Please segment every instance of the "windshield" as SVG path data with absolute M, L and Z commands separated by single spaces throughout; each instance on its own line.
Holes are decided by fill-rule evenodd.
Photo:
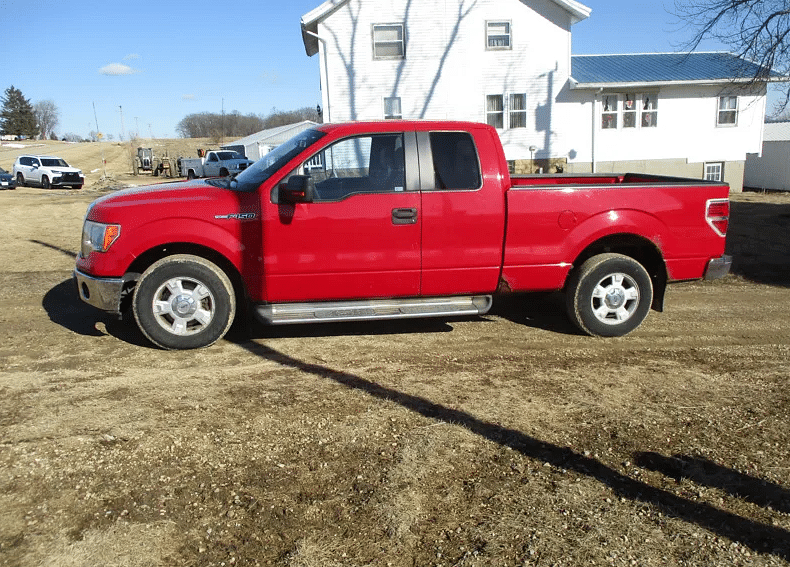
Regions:
M 0 168 L 0 174 L 7 174 L 8 172 L 1 167 Z
M 227 187 L 239 191 L 254 191 L 272 175 L 278 171 L 288 162 L 325 135 L 325 133 L 309 128 L 271 151 L 249 167 L 230 180 L 226 178 L 207 180 L 212 185 Z
M 50 167 L 68 167 L 68 164 L 63 159 L 57 158 L 42 158 L 41 161 L 43 166 Z
M 237 152 L 233 151 L 220 151 L 216 153 L 220 160 L 244 159 L 246 159 L 245 157 Z

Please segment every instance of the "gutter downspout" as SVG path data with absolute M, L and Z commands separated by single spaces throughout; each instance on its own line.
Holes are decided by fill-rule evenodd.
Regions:
M 592 174 L 597 173 L 596 150 L 596 126 L 598 122 L 598 113 L 597 113 L 599 98 L 603 91 L 603 88 L 599 88 L 594 94 L 592 113 L 592 140 L 591 163 Z
M 305 29 L 304 33 L 318 40 L 322 45 L 321 51 L 323 52 L 324 65 L 324 85 L 326 97 L 325 106 L 325 114 L 326 120 L 323 121 L 326 123 L 331 123 L 331 107 L 329 87 L 328 62 L 327 49 L 327 41 L 316 33 Z

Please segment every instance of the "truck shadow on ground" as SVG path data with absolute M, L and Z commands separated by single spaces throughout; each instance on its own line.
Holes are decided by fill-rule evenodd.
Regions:
M 733 256 L 732 272 L 754 282 L 758 283 L 790 287 L 790 230 L 790 205 L 773 203 L 731 201 L 731 207 L 729 229 L 727 235 L 726 253 Z
M 117 316 L 93 308 L 81 301 L 73 280 L 67 279 L 55 286 L 46 293 L 42 301 L 42 306 L 52 322 L 79 335 L 100 337 L 108 334 L 130 345 L 152 347 L 132 321 L 124 320 Z
M 582 336 L 583 334 L 569 319 L 566 312 L 565 295 L 561 292 L 514 293 L 495 297 L 493 306 L 489 315 L 498 316 L 513 323 L 533 328 L 560 334 Z
M 453 332 L 455 323 L 470 321 L 483 325 L 494 323 L 492 316 L 497 316 L 521 325 L 564 334 L 580 334 L 565 316 L 560 294 L 519 294 L 497 297 L 489 315 L 474 317 L 440 318 L 422 318 L 403 320 L 386 320 L 382 321 L 279 325 L 264 325 L 250 317 L 239 317 L 226 338 L 233 342 L 242 342 L 249 339 L 284 338 L 300 338 L 367 335 L 375 336 Z M 100 336 L 108 334 L 131 345 L 154 348 L 138 329 L 130 313 L 126 313 L 123 318 L 93 308 L 81 301 L 72 279 L 66 279 L 51 289 L 43 297 L 42 304 L 51 321 L 75 333 L 85 336 Z
M 248 341 L 238 344 L 256 356 L 302 372 L 333 381 L 350 389 L 359 391 L 378 399 L 397 404 L 424 417 L 463 428 L 490 441 L 517 451 L 527 457 L 595 479 L 611 489 L 619 497 L 652 505 L 664 514 L 699 526 L 748 547 L 756 552 L 769 554 L 790 561 L 790 531 L 763 524 L 701 502 L 695 502 L 630 477 L 593 458 L 582 455 L 567 447 L 562 447 L 536 439 L 518 431 L 481 420 L 466 412 L 446 407 L 421 397 L 394 390 L 352 374 L 299 360 L 261 344 Z M 759 484 L 758 479 L 744 480 L 749 484 Z M 721 471 L 727 471 L 732 475 L 740 474 L 718 466 Z M 649 462 L 661 463 L 660 455 Z

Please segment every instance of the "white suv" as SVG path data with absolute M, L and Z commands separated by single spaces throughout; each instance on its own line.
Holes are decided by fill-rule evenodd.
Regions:
M 33 185 L 45 188 L 64 186 L 70 186 L 75 189 L 81 189 L 84 183 L 84 177 L 81 170 L 69 166 L 66 161 L 61 158 L 50 156 L 38 156 L 22 155 L 17 158 L 13 166 L 12 171 L 18 186 Z

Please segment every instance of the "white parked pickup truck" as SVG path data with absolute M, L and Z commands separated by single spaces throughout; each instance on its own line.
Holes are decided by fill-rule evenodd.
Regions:
M 195 158 L 180 158 L 179 163 L 179 167 L 181 175 L 191 179 L 203 177 L 226 177 L 230 175 L 234 175 L 245 169 L 254 163 L 237 152 L 230 150 L 208 150 L 203 157 Z

